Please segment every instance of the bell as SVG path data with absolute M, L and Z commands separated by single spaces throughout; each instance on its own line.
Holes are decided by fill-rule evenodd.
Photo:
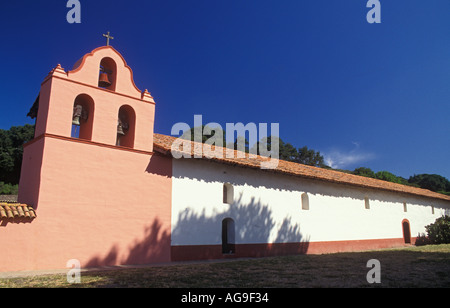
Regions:
M 109 82 L 108 74 L 106 72 L 102 72 L 100 73 L 99 82 L 99 87 L 106 88 L 112 85 L 110 81 Z
M 74 108 L 73 119 L 72 124 L 75 125 L 81 125 L 80 120 L 80 119 L 82 115 L 83 107 L 80 105 L 76 105 Z
M 80 117 L 79 116 L 75 116 L 73 119 L 72 124 L 75 125 L 79 125 L 77 126 L 81 125 L 80 121 Z
M 121 120 L 119 118 L 118 123 L 117 130 L 117 134 L 121 136 L 125 136 L 125 134 L 123 124 Z
M 125 136 L 125 132 L 123 131 L 123 127 L 122 126 L 118 126 L 117 133 L 118 135 Z

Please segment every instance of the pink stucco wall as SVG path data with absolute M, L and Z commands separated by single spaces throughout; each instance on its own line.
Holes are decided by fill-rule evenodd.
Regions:
M 30 223 L 4 222 L 0 224 L 1 247 L 0 262 L 0 271 L 9 271 L 65 268 L 68 260 L 78 259 L 83 267 L 126 264 L 140 264 L 170 261 L 171 183 L 172 168 L 171 160 L 153 153 L 153 128 L 155 104 L 150 95 L 137 89 L 132 78 L 132 72 L 121 55 L 111 47 L 100 47 L 81 59 L 74 71 L 66 73 L 61 67 L 54 70 L 42 84 L 35 139 L 25 146 L 18 201 L 34 206 L 38 217 Z M 74 101 L 79 94 L 88 95 L 94 103 L 91 141 L 70 138 Z M 120 107 L 126 105 L 133 109 L 136 116 L 133 148 L 116 147 L 117 119 Z M 116 91 L 98 88 L 98 76 L 99 62 L 106 57 L 113 59 L 117 65 Z
M 128 264 L 143 264 L 170 261 L 171 160 L 157 155 L 149 155 L 47 137 L 35 143 L 43 143 L 45 139 L 45 153 L 41 171 L 40 192 L 36 209 L 38 216 L 33 222 L 25 224 L 10 223 L 0 227 L 2 238 L 2 254 L 0 254 L 0 271 L 30 270 L 64 268 L 69 259 L 79 259 L 83 267 Z M 34 144 L 25 150 L 25 158 L 33 156 Z M 20 184 L 25 186 L 31 184 L 24 181 Z

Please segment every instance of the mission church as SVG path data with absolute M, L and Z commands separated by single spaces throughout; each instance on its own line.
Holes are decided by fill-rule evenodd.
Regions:
M 175 261 L 303 254 L 314 254 L 373 249 L 414 244 L 416 236 L 426 231 L 424 227 L 450 210 L 450 197 L 422 189 L 279 160 L 277 169 L 265 170 L 261 169 L 262 157 L 225 158 L 211 158 L 204 155 L 197 159 L 174 159 L 170 148 L 176 138 L 154 133 L 155 100 L 147 90 L 141 91 L 134 84 L 132 71 L 121 54 L 108 44 L 85 55 L 69 71 L 59 65 L 51 71 L 41 84 L 34 139 L 25 145 L 19 190 L 18 203 L 0 203 L 0 231 L 1 237 L 0 272 L 65 268 L 68 260 L 77 259 L 83 268 L 103 266 L 149 264 Z

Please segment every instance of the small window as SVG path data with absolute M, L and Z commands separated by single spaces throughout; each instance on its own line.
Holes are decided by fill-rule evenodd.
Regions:
M 234 199 L 234 191 L 233 186 L 229 183 L 225 183 L 223 186 L 223 203 L 226 204 L 232 204 Z
M 366 197 L 364 198 L 365 204 L 365 209 L 369 210 L 370 208 L 370 201 L 368 197 Z
M 403 211 L 406 212 L 407 212 L 407 206 L 406 202 L 403 202 Z
M 433 215 L 435 214 L 435 210 L 434 205 L 431 205 L 431 211 Z
M 310 209 L 309 204 L 309 197 L 307 193 L 303 193 L 301 197 L 302 206 L 302 210 L 308 210 Z

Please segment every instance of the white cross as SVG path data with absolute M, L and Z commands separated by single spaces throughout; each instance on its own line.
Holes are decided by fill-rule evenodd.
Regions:
M 108 30 L 107 34 L 103 34 L 103 36 L 107 38 L 107 46 L 111 45 L 110 44 L 109 45 L 110 39 L 114 39 L 114 37 L 110 36 L 110 32 Z

